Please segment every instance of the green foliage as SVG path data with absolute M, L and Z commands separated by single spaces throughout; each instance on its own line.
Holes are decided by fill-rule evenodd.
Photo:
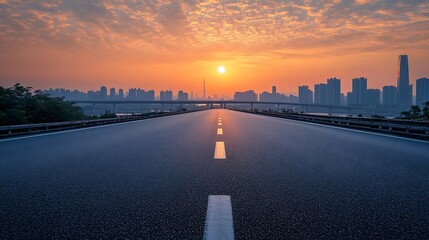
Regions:
M 429 101 L 425 102 L 425 103 L 422 110 L 423 116 L 426 120 L 429 120 Z
M 405 111 L 401 112 L 401 118 L 407 119 L 418 120 L 429 120 L 429 101 L 427 101 L 424 105 L 422 110 L 418 105 L 413 105 L 409 111 Z
M 14 125 L 21 124 L 40 123 L 53 122 L 68 121 L 81 120 L 86 118 L 81 108 L 73 105 L 73 103 L 65 101 L 63 98 L 51 97 L 39 90 L 32 92 L 30 87 L 24 87 L 19 84 L 15 84 L 12 88 L 6 88 L 0 87 L 0 125 Z

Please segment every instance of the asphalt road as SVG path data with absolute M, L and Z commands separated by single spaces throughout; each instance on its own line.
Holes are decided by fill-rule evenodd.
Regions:
M 203 239 L 208 195 L 230 195 L 235 239 L 429 239 L 429 143 L 261 116 L 225 110 L 205 111 L 141 121 L 5 141 L 0 141 L 0 239 L 97 239 L 101 238 L 182 239 Z M 216 141 L 224 141 L 227 159 L 214 159 Z M 223 129 L 223 135 L 217 135 L 218 127 Z M 222 126 L 217 125 L 220 111 Z

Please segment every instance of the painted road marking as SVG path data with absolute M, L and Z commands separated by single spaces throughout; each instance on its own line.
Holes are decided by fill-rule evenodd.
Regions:
M 205 223 L 204 240 L 217 240 L 221 239 L 226 240 L 234 240 L 234 235 L 232 213 L 231 200 L 229 195 L 210 195 L 208 199 L 208 203 L 206 219 Z
M 215 148 L 214 159 L 226 159 L 226 156 L 225 145 L 223 141 L 220 141 L 216 142 Z
M 217 135 L 223 135 L 223 129 L 222 128 L 218 128 L 217 131 Z
M 218 126 L 222 126 L 222 122 L 221 124 L 219 121 Z
M 222 122 L 219 118 L 218 122 L 221 123 Z

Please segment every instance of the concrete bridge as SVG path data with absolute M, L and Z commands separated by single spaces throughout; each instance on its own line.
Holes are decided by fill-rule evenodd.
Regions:
M 320 108 L 327 109 L 327 112 L 333 112 L 333 110 L 339 110 L 346 111 L 349 113 L 356 112 L 363 109 L 359 107 L 353 107 L 338 105 L 307 104 L 298 103 L 278 102 L 245 101 L 223 100 L 189 100 L 185 101 L 179 100 L 166 101 L 156 100 L 152 101 L 140 100 L 89 100 L 85 101 L 73 101 L 74 103 L 83 104 L 92 104 L 94 108 L 95 104 L 109 104 L 113 106 L 113 110 L 115 113 L 115 108 L 117 104 L 150 104 L 173 105 L 179 105 L 183 108 L 183 105 L 200 105 L 204 104 L 210 106 L 211 109 L 215 105 L 219 105 L 221 108 L 226 109 L 228 105 L 232 105 L 247 104 L 251 106 L 249 107 L 253 110 L 255 105 L 276 105 L 279 111 L 281 106 L 301 107 L 305 111 L 307 111 L 309 107 L 315 107 Z

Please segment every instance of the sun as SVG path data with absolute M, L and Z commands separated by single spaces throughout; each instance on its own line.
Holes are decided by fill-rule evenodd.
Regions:
M 218 69 L 217 69 L 220 74 L 224 74 L 226 72 L 226 68 L 223 66 L 219 66 Z

